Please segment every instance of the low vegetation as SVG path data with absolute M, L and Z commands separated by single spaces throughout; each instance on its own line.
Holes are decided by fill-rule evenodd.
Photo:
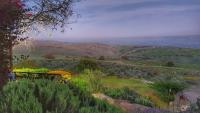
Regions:
M 154 105 L 152 101 L 148 98 L 143 97 L 137 93 L 133 90 L 131 90 L 127 87 L 123 87 L 125 88 L 115 89 L 113 89 L 109 88 L 105 89 L 104 93 L 109 96 L 115 99 L 124 100 L 126 100 L 131 103 L 134 103 L 150 107 L 153 107 Z
M 99 69 L 99 67 L 96 61 L 91 59 L 81 59 L 76 68 L 76 69 L 78 72 L 82 72 L 86 69 L 95 70 Z
M 56 54 L 57 59 L 49 59 L 39 58 L 42 56 L 37 56 L 37 58 L 30 59 L 23 62 L 15 65 L 17 69 L 13 70 L 16 72 L 27 72 L 53 74 L 69 75 L 68 72 L 61 70 L 69 70 L 78 76 L 71 76 L 69 82 L 67 79 L 67 86 L 72 92 L 76 92 L 75 96 L 81 101 L 84 101 L 90 105 L 90 102 L 86 102 L 85 98 L 94 98 L 89 95 L 92 94 L 100 94 L 102 93 L 114 99 L 119 100 L 125 100 L 130 103 L 143 105 L 147 107 L 166 109 L 168 109 L 170 103 L 175 100 L 175 95 L 180 92 L 185 91 L 184 89 L 189 87 L 191 85 L 198 85 L 200 76 L 199 65 L 199 50 L 193 49 L 195 50 L 188 49 L 161 47 L 156 47 L 132 48 L 128 47 L 119 53 L 120 56 L 110 57 L 106 55 L 102 55 L 94 57 L 84 57 L 69 55 L 71 57 L 63 57 Z M 90 107 L 81 108 L 83 113 L 87 113 L 94 112 L 94 109 Z M 88 95 L 91 97 L 79 98 L 79 95 Z M 196 103 L 193 110 L 199 110 Z M 31 69 L 18 69 L 20 68 L 27 67 L 29 68 L 29 65 Z M 30 65 L 28 64 L 30 61 Z M 44 67 L 48 69 L 44 69 Z
M 7 84 L 1 92 L 0 99 L 0 112 L 3 113 L 57 113 L 109 113 L 122 113 L 121 110 L 114 107 L 103 101 L 93 98 L 90 93 L 86 90 L 82 89 L 82 84 L 74 84 L 74 82 L 70 83 L 69 85 L 63 84 L 61 84 L 47 80 L 20 80 L 16 82 L 11 82 Z
M 184 83 L 182 83 L 178 81 L 174 81 L 168 80 L 169 81 L 165 80 L 167 81 L 160 81 L 153 84 L 152 85 L 152 86 L 157 92 L 163 101 L 167 102 L 168 103 L 172 101 L 174 101 L 175 97 L 176 94 L 181 91 L 185 89 L 185 87 Z
M 130 87 L 124 87 L 126 86 L 118 87 L 110 87 L 105 83 L 105 79 L 107 78 L 101 71 L 97 71 L 85 70 L 80 76 L 71 80 L 71 82 L 75 82 L 75 84 L 82 84 L 79 86 L 82 86 L 82 89 L 87 90 L 88 90 L 93 93 L 103 93 L 115 99 L 124 100 L 126 100 L 131 103 L 135 103 L 150 107 L 153 107 L 154 105 L 152 101 L 148 98 L 140 94 L 135 92 L 133 89 L 131 91 Z M 114 86 L 116 85 L 114 84 L 109 84 Z M 119 84 L 121 84 L 120 80 L 118 83 Z M 139 79 L 138 82 L 136 83 L 139 83 Z M 128 80 L 127 81 L 128 83 Z
M 167 103 L 160 99 L 159 96 L 156 91 L 155 92 L 151 86 L 152 83 L 150 82 L 139 79 L 133 78 L 121 78 L 114 76 L 107 76 L 109 77 L 104 77 L 102 81 L 104 85 L 105 86 L 110 88 L 111 89 L 123 89 L 124 87 L 128 87 L 129 89 L 134 91 L 141 96 L 145 98 L 144 99 L 150 100 L 153 105 L 160 108 L 165 108 L 167 107 Z

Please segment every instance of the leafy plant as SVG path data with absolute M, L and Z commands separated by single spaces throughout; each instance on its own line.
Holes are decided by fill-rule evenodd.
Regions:
M 103 56 L 101 56 L 97 59 L 100 60 L 105 60 L 105 57 Z
M 174 62 L 170 61 L 169 60 L 166 64 L 166 66 L 170 67 L 174 67 L 175 66 Z
M 87 81 L 88 81 L 89 84 L 93 91 L 96 92 L 101 91 L 103 88 L 102 80 L 101 80 L 104 75 L 104 73 L 100 72 L 102 71 L 96 70 L 95 71 L 89 70 L 88 69 L 84 71 L 80 76 L 82 77 Z
M 96 70 L 99 69 L 99 68 L 96 61 L 95 60 L 87 59 L 83 59 L 81 60 L 80 60 L 79 64 L 77 66 L 77 71 L 80 72 L 84 71 L 86 69 L 92 70 Z
M 82 83 L 77 85 L 78 81 L 74 82 L 70 82 L 68 85 L 41 79 L 42 80 L 29 80 L 23 79 L 25 80 L 20 80 L 16 82 L 12 82 L 8 83 L 0 93 L 0 112 L 3 113 L 122 113 L 121 110 L 114 107 L 103 101 L 96 99 L 90 95 L 92 94 L 81 85 L 86 84 L 82 82 Z
M 175 99 L 175 95 L 180 91 L 181 91 L 186 87 L 183 83 L 176 81 L 169 80 L 168 82 L 167 80 L 165 81 L 155 82 L 152 86 L 158 93 L 160 95 L 161 99 L 167 102 L 173 101 Z
M 51 54 L 45 54 L 43 57 L 48 60 L 51 60 L 56 59 L 55 55 Z

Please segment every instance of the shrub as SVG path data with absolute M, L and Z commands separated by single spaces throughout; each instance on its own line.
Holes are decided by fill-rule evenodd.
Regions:
M 123 113 L 118 109 L 116 108 L 103 101 L 98 100 L 91 96 L 91 95 L 87 90 L 83 89 L 81 89 L 82 85 L 83 84 L 78 85 L 73 83 L 67 84 L 69 85 L 63 84 L 61 84 L 47 80 L 27 80 L 23 79 L 25 80 L 20 80 L 16 82 L 11 82 L 6 85 L 0 93 L 0 112 L 3 113 Z
M 93 71 L 91 70 L 86 69 L 88 70 L 86 70 L 79 76 L 83 77 L 87 82 L 88 80 L 88 82 L 90 86 L 94 92 L 98 92 L 102 90 L 103 88 L 102 80 L 101 80 L 104 75 L 105 74 L 98 70 Z
M 94 60 L 87 59 L 84 59 L 80 60 L 79 64 L 77 66 L 77 71 L 80 72 L 84 71 L 86 69 L 95 70 L 99 69 L 99 68 L 96 61 Z
M 125 60 L 129 60 L 129 57 L 127 56 L 121 56 L 121 59 Z
M 166 66 L 170 67 L 174 67 L 175 66 L 174 62 L 170 61 L 169 60 L 166 64 Z
M 56 58 L 55 57 L 53 54 L 45 54 L 43 57 L 48 60 L 52 60 Z
M 176 81 L 169 80 L 168 82 L 167 80 L 165 81 L 155 82 L 152 86 L 158 93 L 160 95 L 161 99 L 167 102 L 173 101 L 175 99 L 175 95 L 180 91 L 182 91 L 185 87 L 185 85 L 183 83 Z
M 100 60 L 105 60 L 105 57 L 103 56 L 101 56 L 97 59 Z
M 33 86 L 27 81 L 23 81 L 19 82 L 14 82 L 7 84 L 4 88 L 2 92 L 2 94 L 0 98 L 0 112 L 3 113 L 11 112 L 12 113 L 42 113 L 42 106 L 38 101 L 36 97 L 34 95 L 34 91 L 32 90 Z
M 81 101 L 80 105 L 85 107 L 80 108 L 79 113 L 121 113 L 123 112 L 119 109 L 116 109 L 116 108 L 110 105 L 104 101 L 96 99 L 92 96 L 91 95 L 91 94 L 93 91 L 88 82 L 82 79 L 78 78 L 74 79 L 73 79 L 68 83 L 70 88 L 74 92 L 76 96 L 78 96 Z

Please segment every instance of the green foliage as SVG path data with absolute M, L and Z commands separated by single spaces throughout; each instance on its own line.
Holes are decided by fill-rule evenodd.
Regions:
M 96 61 L 95 60 L 87 59 L 84 59 L 80 60 L 80 61 L 77 66 L 77 71 L 80 72 L 84 71 L 86 69 L 95 70 L 99 69 L 99 68 Z
M 100 60 L 105 60 L 105 57 L 103 56 L 101 56 L 97 59 Z
M 170 61 L 169 60 L 166 64 L 166 66 L 170 67 L 174 67 L 175 66 L 174 62 Z
M 42 113 L 42 106 L 38 101 L 36 97 L 34 95 L 34 91 L 32 90 L 33 86 L 32 84 L 27 81 L 23 81 L 19 82 L 14 82 L 7 84 L 4 88 L 2 92 L 2 94 L 0 98 L 0 112 L 2 113 L 6 113 L 10 112 L 15 113 Z
M 82 113 L 103 113 L 101 112 L 110 113 L 121 113 L 121 110 L 117 109 L 116 109 L 108 104 L 108 103 L 105 102 L 94 98 L 95 97 L 90 96 L 93 90 L 91 86 L 90 87 L 90 83 L 82 79 L 78 78 L 74 79 L 72 79 L 69 83 L 69 87 L 74 91 L 72 92 L 76 92 L 75 95 L 78 96 L 79 96 L 79 100 L 81 100 L 81 105 L 83 105 L 86 107 L 81 108 L 79 112 Z M 91 106 L 86 106 L 84 105 L 89 105 Z
M 46 54 L 42 57 L 48 60 L 51 60 L 56 59 L 55 55 L 53 54 Z
M 174 100 L 175 99 L 175 95 L 180 91 L 181 91 L 186 87 L 184 83 L 178 81 L 168 80 L 164 80 L 166 81 L 155 82 L 152 86 L 158 93 L 163 101 L 169 102 Z
M 89 84 L 93 91 L 96 92 L 101 91 L 103 87 L 102 80 L 103 75 L 104 77 L 104 73 L 100 72 L 102 71 L 94 70 L 96 71 L 88 70 L 89 69 L 85 70 L 84 71 L 80 76 L 87 81 L 88 81 Z
M 111 89 L 109 88 L 104 91 L 105 94 L 113 98 L 118 99 L 127 100 L 132 103 L 135 103 L 151 107 L 153 107 L 153 103 L 148 99 L 141 96 L 137 93 L 135 91 L 128 89 L 130 88 L 125 87 L 124 88 L 118 89 Z
M 76 85 L 77 81 L 75 82 L 69 83 L 68 85 L 64 84 L 61 84 L 47 80 L 44 80 L 40 79 L 42 80 L 37 80 L 33 81 L 29 80 L 22 80 L 15 82 L 11 82 L 7 84 L 1 92 L 0 99 L 0 112 L 3 113 L 91 113 L 123 113 L 118 109 L 114 107 L 103 101 L 98 100 L 91 96 L 90 92 L 84 89 L 81 85 L 86 84 L 82 82 L 83 83 Z

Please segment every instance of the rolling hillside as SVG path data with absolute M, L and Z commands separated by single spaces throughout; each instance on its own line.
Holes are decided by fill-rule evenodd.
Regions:
M 121 60 L 125 63 L 138 65 L 157 66 L 166 66 L 167 61 L 168 62 L 172 62 L 174 63 L 176 67 L 192 68 L 196 68 L 199 69 L 200 67 L 200 49 L 183 48 L 154 46 L 129 46 L 115 45 L 111 45 L 96 43 L 70 43 L 54 41 L 40 41 L 37 40 L 33 41 L 28 41 L 24 42 L 21 44 L 14 47 L 14 51 L 15 55 L 19 55 L 23 54 L 31 55 L 32 59 L 39 58 L 44 58 L 42 57 L 48 54 L 55 55 L 57 59 L 69 57 L 85 57 L 100 58 L 98 57 L 103 56 L 108 60 L 113 60 L 117 61 Z
M 108 45 L 104 44 L 94 43 L 69 43 L 53 41 L 39 41 L 35 40 L 37 41 L 29 41 L 25 42 L 28 43 L 26 46 L 24 41 L 22 44 L 15 46 L 14 50 L 16 54 L 22 54 L 26 53 L 24 48 L 28 48 L 26 47 L 32 48 L 28 51 L 31 55 L 36 56 L 42 56 L 46 54 L 60 55 L 63 56 L 88 56 L 93 57 L 104 56 L 111 57 L 116 56 L 117 53 L 118 55 L 118 49 L 113 46 Z

